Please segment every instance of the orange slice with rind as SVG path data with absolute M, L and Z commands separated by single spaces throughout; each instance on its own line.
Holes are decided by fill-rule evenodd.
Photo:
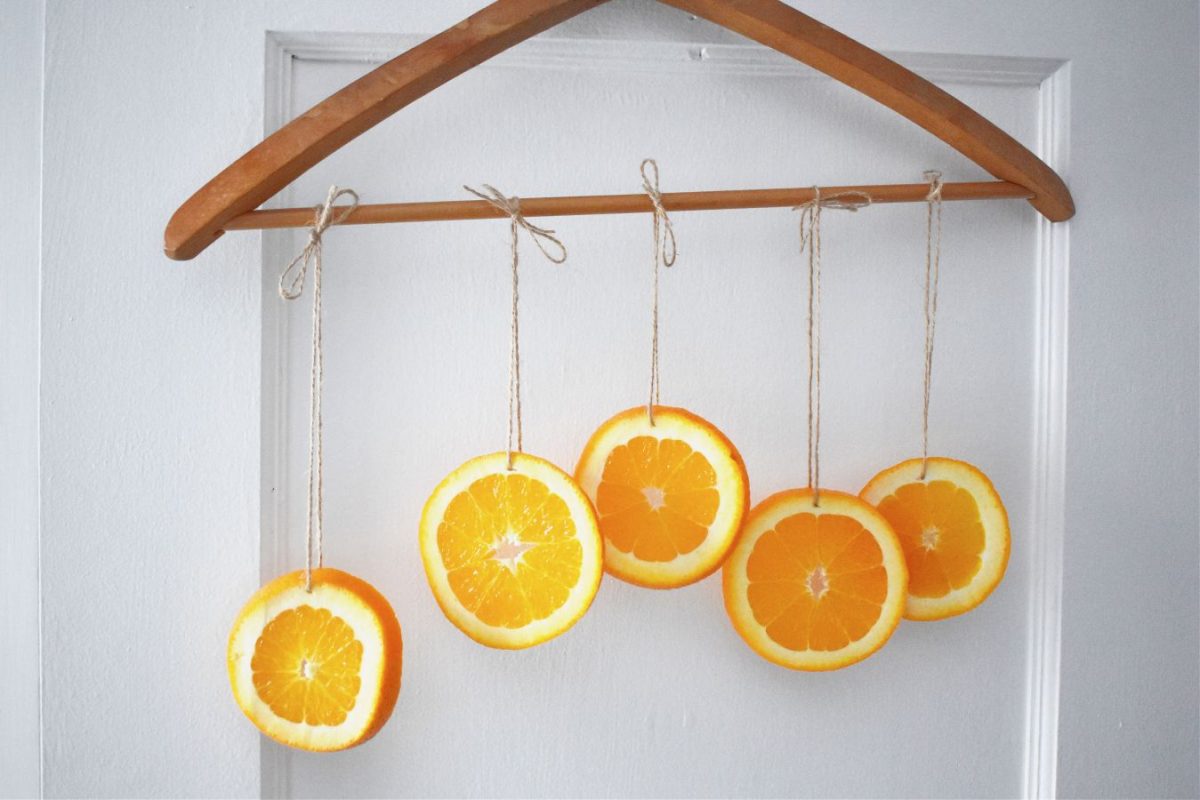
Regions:
M 873 507 L 851 494 L 821 489 L 818 506 L 810 489 L 796 489 L 780 492 L 759 503 L 748 514 L 739 539 L 723 568 L 723 588 L 726 610 L 736 630 L 755 652 L 776 664 L 797 670 L 814 671 L 838 669 L 865 659 L 884 645 L 899 623 L 906 595 L 907 572 L 900 544 L 886 519 Z
M 427 577 L 439 606 L 450 621 L 475 641 L 494 648 L 519 649 L 542 643 L 566 631 L 587 611 L 598 589 L 602 573 L 602 550 L 595 514 L 587 498 L 570 476 L 545 459 L 514 452 L 510 471 L 506 452 L 501 452 L 469 460 L 445 478 L 427 500 L 420 523 L 420 548 Z
M 888 468 L 871 479 L 859 495 L 877 508 L 895 529 L 904 551 L 910 575 L 905 617 L 914 620 L 938 620 L 964 613 L 980 605 L 1003 579 L 1010 553 L 1010 533 L 1006 509 L 990 480 L 982 471 L 967 462 L 941 457 L 930 457 L 924 480 L 921 476 L 922 458 L 914 458 Z
M 336 751 L 359 745 L 377 733 L 390 716 L 399 694 L 402 659 L 401 628 L 385 597 L 363 580 L 335 569 L 323 568 L 312 571 L 311 592 L 306 590 L 304 570 L 286 574 L 263 586 L 240 611 L 228 642 L 227 665 L 235 700 L 244 713 L 264 734 L 285 745 L 309 751 Z
M 728 438 L 712 424 L 685 409 L 655 405 L 652 425 L 645 405 L 619 413 L 602 424 L 587 442 L 575 471 L 576 479 L 595 507 L 604 544 L 604 570 L 625 581 L 648 588 L 677 588 L 702 579 L 718 569 L 732 546 L 749 504 L 749 483 L 742 458 Z

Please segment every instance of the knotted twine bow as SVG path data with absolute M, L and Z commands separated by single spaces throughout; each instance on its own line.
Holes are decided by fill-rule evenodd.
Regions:
M 323 381 L 322 290 L 322 237 L 325 231 L 346 219 L 358 207 L 359 197 L 352 189 L 340 189 L 335 185 L 330 187 L 325 203 L 315 208 L 315 218 L 309 234 L 309 240 L 301 252 L 281 273 L 278 285 L 279 295 L 285 300 L 294 300 L 302 294 L 310 262 L 313 269 L 309 436 L 307 480 L 305 591 L 312 593 L 313 550 L 315 541 L 317 569 L 323 566 L 323 420 L 321 402 Z M 334 202 L 343 195 L 351 198 L 351 204 L 334 215 Z M 289 283 L 288 275 L 296 272 Z
M 506 438 L 507 470 L 513 470 L 513 453 L 523 451 L 521 407 L 519 333 L 519 282 L 518 275 L 519 259 L 518 236 L 520 228 L 526 230 L 544 256 L 554 264 L 563 264 L 567 258 L 567 250 L 561 241 L 554 235 L 554 231 L 530 223 L 521 213 L 519 198 L 506 196 L 490 185 L 484 183 L 482 192 L 464 184 L 465 190 L 487 202 L 510 218 L 511 264 L 511 286 L 510 349 L 508 387 L 508 414 Z M 549 245 L 557 250 L 557 256 L 548 249 Z
M 659 367 L 659 280 L 660 266 L 669 268 L 674 265 L 677 257 L 677 243 L 671 222 L 663 205 L 659 184 L 659 172 L 657 164 L 653 159 L 644 159 L 640 169 L 643 181 L 643 190 L 648 196 L 653 206 L 653 264 L 651 365 L 647 409 L 650 425 L 654 426 L 653 407 L 659 403 L 660 372 Z
M 926 197 L 927 209 L 927 238 L 924 295 L 925 337 L 922 425 L 922 464 L 920 479 L 924 480 L 927 472 L 929 416 L 931 385 L 940 267 L 942 218 L 942 177 L 939 171 L 932 170 L 924 172 L 924 177 L 931 187 Z
M 844 210 L 854 212 L 871 204 L 872 198 L 864 192 L 846 192 L 822 197 L 818 187 L 813 187 L 813 199 L 793 209 L 800 210 L 800 252 L 808 251 L 808 309 L 807 332 L 808 356 L 808 485 L 812 489 L 814 506 L 819 506 L 820 497 L 819 478 L 820 411 L 820 340 L 821 214 L 823 209 Z

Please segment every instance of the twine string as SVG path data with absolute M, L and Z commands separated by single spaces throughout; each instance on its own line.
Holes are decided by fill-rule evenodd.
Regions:
M 807 450 L 808 486 L 812 489 L 814 506 L 820 507 L 819 452 L 820 448 L 821 322 L 821 218 L 823 208 L 855 212 L 871 204 L 872 198 L 867 193 L 854 191 L 822 196 L 818 187 L 814 187 L 812 200 L 792 209 L 801 211 L 799 227 L 801 255 L 807 251 L 808 281 L 808 306 L 807 329 L 808 376 Z
M 521 229 L 527 231 L 544 256 L 554 264 L 563 264 L 567 258 L 567 249 L 551 230 L 530 223 L 521 213 L 519 197 L 507 196 L 488 184 L 483 184 L 483 193 L 467 185 L 462 188 L 485 201 L 510 218 L 511 276 L 510 340 L 508 382 L 508 412 L 506 428 L 506 464 L 509 471 L 513 470 L 513 454 L 523 450 L 520 375 L 519 324 L 519 233 Z
M 317 568 L 323 567 L 323 419 L 321 399 L 323 385 L 322 268 L 323 235 L 327 229 L 345 220 L 358 207 L 359 197 L 352 189 L 340 189 L 335 185 L 330 187 L 325 203 L 315 208 L 315 219 L 310 229 L 308 243 L 281 273 L 278 285 L 279 296 L 285 300 L 294 300 L 301 296 L 310 264 L 313 272 L 311 354 L 305 550 L 305 591 L 311 593 L 314 550 Z M 342 196 L 350 197 L 351 203 L 335 214 L 334 203 Z
M 922 463 L 920 479 L 925 480 L 927 472 L 930 398 L 940 269 L 942 223 L 942 176 L 939 171 L 932 170 L 924 172 L 924 177 L 931 187 L 926 197 L 927 214 L 926 235 L 927 240 L 924 291 L 924 309 L 925 327 L 922 426 Z
M 659 171 L 657 163 L 652 159 L 644 159 L 640 168 L 643 189 L 653 206 L 653 235 L 652 286 L 650 378 L 647 407 L 649 423 L 654 426 L 654 406 L 660 403 L 659 332 L 659 281 L 660 267 L 673 267 L 677 257 L 677 244 L 671 221 L 664 207 L 659 186 Z

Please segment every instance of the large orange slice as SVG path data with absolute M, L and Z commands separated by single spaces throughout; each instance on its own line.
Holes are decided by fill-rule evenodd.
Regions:
M 343 750 L 370 739 L 390 717 L 400 689 L 402 654 L 401 628 L 390 606 L 380 593 L 361 579 L 334 569 L 325 568 L 312 571 L 312 592 L 306 591 L 303 570 L 283 575 L 260 589 L 242 609 L 232 629 L 226 661 L 235 699 L 244 713 L 263 733 L 286 745 L 312 751 Z
M 743 461 L 733 444 L 713 425 L 686 410 L 656 405 L 652 426 L 645 405 L 622 412 L 608 420 L 590 437 L 576 469 L 576 479 L 595 506 L 605 547 L 604 566 L 609 573 L 625 581 L 651 588 L 674 588 L 700 580 L 718 569 L 732 546 L 749 503 L 749 484 Z
M 930 457 L 925 478 L 920 479 L 922 459 L 916 458 L 897 464 L 873 477 L 859 495 L 880 510 L 896 530 L 903 548 L 910 575 L 905 617 L 914 620 L 939 620 L 969 611 L 982 603 L 1003 578 L 1011 549 L 1007 512 L 987 475 L 968 463 L 947 458 Z
M 883 646 L 898 624 L 904 604 L 908 576 L 900 544 L 887 521 L 874 508 L 853 495 L 821 489 L 818 508 L 810 489 L 781 491 L 758 504 L 749 512 L 740 538 L 723 569 L 723 588 L 726 609 L 738 633 L 758 654 L 775 663 L 793 669 L 815 671 L 843 668 L 867 657 Z
M 570 476 L 546 460 L 515 452 L 511 471 L 507 467 L 507 456 L 504 452 L 475 458 L 455 470 L 439 484 L 425 505 L 420 524 L 420 546 L 426 574 L 436 599 L 447 618 L 471 638 L 491 647 L 514 649 L 534 646 L 566 631 L 586 612 L 596 594 L 602 573 L 602 551 L 594 512 L 587 498 Z

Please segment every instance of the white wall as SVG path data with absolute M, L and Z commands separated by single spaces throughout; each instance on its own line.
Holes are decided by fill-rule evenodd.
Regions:
M 263 133 L 263 41 L 267 30 L 438 31 L 467 14 L 477 3 L 148 3 L 51 1 L 46 11 L 41 330 L 42 747 L 49 795 L 252 795 L 260 789 L 257 739 L 230 703 L 221 659 L 228 622 L 258 577 L 261 251 L 257 235 L 228 236 L 193 264 L 170 264 L 160 255 L 161 227 L 179 201 Z M 1197 11 L 1195 3 L 971 3 L 838 2 L 803 3 L 803 10 L 879 49 L 1057 57 L 1071 60 L 1071 158 L 1067 176 L 1081 213 L 1071 224 L 1069 423 L 1059 791 L 1066 796 L 1193 796 L 1200 792 L 1197 642 L 1197 257 Z M 633 4 L 577 21 L 562 35 L 728 41 L 673 15 Z

